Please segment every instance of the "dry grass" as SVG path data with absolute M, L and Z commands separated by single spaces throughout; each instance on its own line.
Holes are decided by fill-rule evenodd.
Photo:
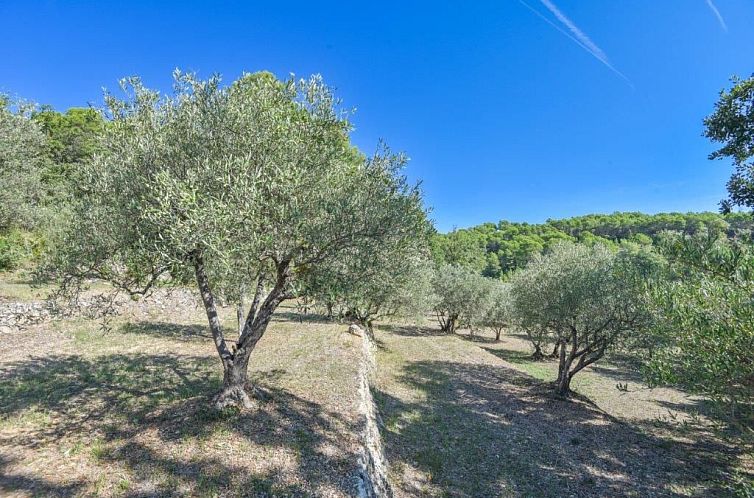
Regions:
M 361 344 L 340 325 L 314 322 L 299 323 L 287 309 L 272 325 L 252 356 L 251 375 L 272 394 L 272 401 L 260 402 L 257 409 L 246 413 L 219 413 L 207 408 L 207 400 L 221 385 L 221 370 L 200 309 L 171 310 L 167 307 L 117 319 L 111 332 L 101 332 L 98 323 L 81 319 L 53 322 L 4 337 L 0 347 L 0 493 L 4 496 L 186 496 L 267 496 L 290 495 L 347 496 L 354 495 L 358 434 L 356 378 Z M 18 288 L 3 286 L 2 295 L 23 294 Z M 228 329 L 233 330 L 228 309 Z
M 378 330 L 377 380 L 373 390 L 385 424 L 383 435 L 391 468 L 390 475 L 398 496 L 725 496 L 730 494 L 726 481 L 735 467 L 750 465 L 735 444 L 725 443 L 698 414 L 699 401 L 672 389 L 644 389 L 633 366 L 626 362 L 598 365 L 576 376 L 573 387 L 580 394 L 568 401 L 553 397 L 545 381 L 553 380 L 557 369 L 553 362 L 533 362 L 525 340 L 510 335 L 498 344 L 487 334 L 472 341 L 467 337 L 440 335 L 430 328 L 392 326 Z M 628 384 L 628 392 L 617 390 L 617 383 Z
M 19 271 L 10 273 L 4 272 L 0 272 L 0 300 L 16 301 L 23 302 L 44 299 L 49 292 L 49 288 L 32 287 L 30 277 Z
M 360 339 L 345 332 L 345 326 L 310 319 L 302 322 L 292 306 L 281 310 L 252 357 L 251 376 L 273 396 L 248 413 L 218 413 L 208 408 L 207 400 L 220 387 L 221 371 L 201 309 L 164 297 L 152 306 L 132 302 L 104 333 L 97 322 L 80 319 L 59 320 L 2 337 L 0 344 L 0 496 L 353 496 L 359 438 L 357 376 L 361 355 Z M 384 422 L 383 437 L 397 496 L 724 496 L 730 493 L 725 480 L 736 470 L 751 471 L 751 459 L 713 430 L 701 401 L 671 389 L 646 389 L 629 358 L 598 364 L 576 376 L 573 386 L 579 395 L 568 401 L 552 397 L 545 382 L 554 379 L 557 366 L 551 361 L 533 362 L 526 341 L 510 334 L 498 343 L 485 333 L 471 341 L 467 336 L 438 334 L 434 329 L 393 325 L 377 329 L 377 368 L 373 392 Z M 37 298 L 23 281 L 0 281 L 0 296 L 21 301 Z M 228 330 L 234 329 L 232 309 L 223 311 Z

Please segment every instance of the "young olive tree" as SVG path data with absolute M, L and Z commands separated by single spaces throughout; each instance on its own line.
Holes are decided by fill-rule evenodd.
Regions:
M 489 304 L 485 315 L 482 322 L 484 326 L 489 327 L 495 334 L 496 341 L 499 341 L 503 330 L 511 325 L 512 314 L 511 305 L 510 284 L 498 281 L 493 281 L 490 287 Z
M 69 227 L 59 244 L 52 266 L 62 278 L 64 290 L 77 289 L 85 279 L 99 278 L 132 295 L 148 295 L 156 283 L 169 280 L 185 283 L 194 279 L 205 308 L 211 334 L 224 371 L 223 388 L 214 400 L 216 407 L 250 405 L 247 371 L 250 357 L 280 303 L 296 295 L 296 284 L 308 273 L 354 253 L 365 254 L 389 241 L 410 241 L 425 222 L 420 192 L 401 175 L 402 159 L 384 152 L 367 161 L 349 144 L 350 127 L 332 95 L 319 77 L 298 81 L 280 81 L 269 73 L 246 74 L 225 88 L 216 77 L 203 81 L 176 71 L 174 94 L 162 97 L 134 78 L 122 82 L 126 98 L 106 97 L 109 119 L 100 153 L 83 170 Z M 217 312 L 218 300 L 240 303 L 245 289 L 250 293 L 245 318 L 237 337 L 227 339 Z
M 431 265 L 421 233 L 417 233 L 416 239 L 408 244 L 387 240 L 383 246 L 367 253 L 355 252 L 344 257 L 330 265 L 321 267 L 306 278 L 304 293 L 316 302 L 324 302 L 330 311 L 335 307 L 342 311 L 344 316 L 357 322 L 371 332 L 373 321 L 395 316 L 414 317 L 423 313 L 432 305 L 427 300 L 431 293 Z
M 602 358 L 611 346 L 628 333 L 639 331 L 646 325 L 647 315 L 639 280 L 631 273 L 631 257 L 615 253 L 601 245 L 588 246 L 580 244 L 562 243 L 553 247 L 548 254 L 536 257 L 521 271 L 511 278 L 512 307 L 516 322 L 531 330 L 544 333 L 546 341 L 558 345 L 559 365 L 556 392 L 560 395 L 568 395 L 571 381 L 579 371 Z
M 488 308 L 492 280 L 464 267 L 453 265 L 443 265 L 435 270 L 432 282 L 432 286 L 435 297 L 434 310 L 441 330 L 448 333 L 454 333 L 459 327 L 470 327 L 473 336 L 474 327 L 480 324 L 484 317 Z

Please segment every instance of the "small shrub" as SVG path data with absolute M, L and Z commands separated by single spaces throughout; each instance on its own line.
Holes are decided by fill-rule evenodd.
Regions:
M 10 271 L 18 268 L 29 262 L 38 256 L 41 250 L 41 239 L 37 236 L 31 233 L 15 230 L 13 230 L 5 234 L 0 235 L 0 271 Z

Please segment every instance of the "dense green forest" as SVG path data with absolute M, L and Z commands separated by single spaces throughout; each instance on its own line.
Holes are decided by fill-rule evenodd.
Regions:
M 672 231 L 692 235 L 702 232 L 736 237 L 750 230 L 754 224 L 750 213 L 670 213 L 648 214 L 636 212 L 619 212 L 611 214 L 594 214 L 557 220 L 549 219 L 543 224 L 517 223 L 503 220 L 496 224 L 486 223 L 470 228 L 457 229 L 445 234 L 435 234 L 431 243 L 433 258 L 439 263 L 459 265 L 479 272 L 488 277 L 498 278 L 516 269 L 524 267 L 535 254 L 540 254 L 559 242 L 568 241 L 592 245 L 599 243 L 616 248 L 623 244 L 652 245 L 663 232 Z

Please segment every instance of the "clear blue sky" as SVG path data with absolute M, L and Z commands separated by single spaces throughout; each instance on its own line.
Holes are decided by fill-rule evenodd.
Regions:
M 101 102 L 101 88 L 116 89 L 119 77 L 138 74 L 152 87 L 169 90 L 171 70 L 177 67 L 207 76 L 216 71 L 230 81 L 244 71 L 269 70 L 281 76 L 321 73 L 349 107 L 356 107 L 354 140 L 364 151 L 372 152 L 379 138 L 410 155 L 409 177 L 421 180 L 439 230 L 504 219 L 538 222 L 547 218 L 617 210 L 666 211 L 715 210 L 731 168 L 729 164 L 705 159 L 713 147 L 702 135 L 702 122 L 731 74 L 746 76 L 754 72 L 754 0 L 634 0 L 630 1 L 512 0 L 461 2 L 320 2 L 64 1 L 3 0 L 0 4 L 0 90 L 60 109 Z

